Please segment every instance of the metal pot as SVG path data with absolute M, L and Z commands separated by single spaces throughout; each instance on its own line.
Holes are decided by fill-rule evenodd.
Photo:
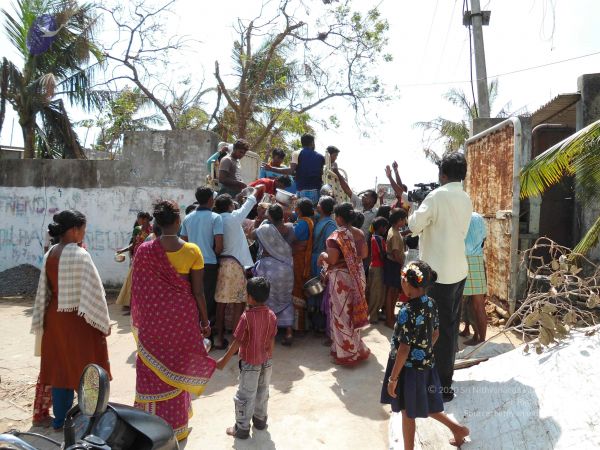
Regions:
M 294 195 L 294 194 L 291 193 L 287 191 L 277 188 L 275 197 L 276 201 L 286 205 L 290 204 Z
M 320 274 L 319 276 L 314 277 L 309 280 L 304 284 L 303 289 L 307 297 L 315 296 L 321 294 L 325 289 L 325 285 L 322 280 Z

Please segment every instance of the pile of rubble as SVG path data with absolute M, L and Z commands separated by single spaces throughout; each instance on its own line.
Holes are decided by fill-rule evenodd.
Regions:
M 31 296 L 35 296 L 37 289 L 40 272 L 38 268 L 28 264 L 24 264 L 6 270 L 0 273 L 0 297 Z

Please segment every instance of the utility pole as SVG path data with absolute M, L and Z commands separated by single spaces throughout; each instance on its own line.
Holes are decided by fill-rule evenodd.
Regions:
M 463 19 L 463 23 L 468 26 L 472 26 L 473 32 L 473 41 L 475 56 L 475 65 L 477 82 L 478 104 L 478 112 L 479 118 L 490 118 L 490 109 L 488 88 L 482 25 L 489 25 L 490 11 L 481 11 L 479 0 L 471 0 L 472 11 L 467 11 Z

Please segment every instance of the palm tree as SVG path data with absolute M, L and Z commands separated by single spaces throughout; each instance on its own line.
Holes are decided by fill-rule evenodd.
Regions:
M 476 105 L 470 101 L 466 93 L 460 89 L 451 89 L 443 95 L 443 98 L 455 106 L 459 107 L 462 111 L 464 117 L 459 121 L 453 121 L 442 117 L 438 117 L 430 121 L 425 121 L 414 123 L 415 127 L 423 129 L 423 139 L 424 147 L 423 151 L 428 159 L 437 164 L 446 155 L 463 149 L 466 141 L 470 135 L 470 125 L 472 120 L 479 117 Z M 498 84 L 497 80 L 492 80 L 488 86 L 490 106 L 492 105 L 498 94 Z M 507 112 L 511 105 L 507 104 L 495 115 L 499 118 L 508 117 L 514 114 Z M 441 156 L 436 153 L 431 147 L 433 143 L 442 141 L 444 150 Z
M 96 18 L 92 13 L 94 5 L 88 3 L 80 5 L 74 0 L 17 0 L 12 14 L 3 9 L 6 34 L 12 45 L 22 57 L 22 67 L 4 57 L 2 63 L 2 73 L 7 75 L 0 78 L 1 85 L 2 104 L 8 101 L 17 112 L 24 139 L 24 158 L 34 158 L 36 151 L 36 140 L 41 153 L 49 156 L 56 151 L 64 157 L 85 158 L 77 136 L 70 121 L 62 99 L 55 96 L 64 95 L 72 103 L 76 103 L 88 109 L 97 104 L 98 97 L 89 89 L 94 70 L 103 57 L 101 52 L 92 39 Z M 89 66 L 92 55 L 98 63 Z
M 558 183 L 564 176 L 575 175 L 577 195 L 584 205 L 595 204 L 600 200 L 600 121 L 597 121 L 553 146 L 526 164 L 521 171 L 520 177 L 521 183 L 521 197 L 526 198 L 540 195 L 548 188 Z M 598 217 L 585 235 L 576 246 L 574 251 L 581 254 L 585 254 L 598 242 L 600 235 L 600 217 Z
M 219 90 L 226 98 L 227 104 L 217 118 L 217 125 L 212 129 L 225 140 L 236 138 L 245 138 L 251 142 L 253 151 L 267 154 L 266 149 L 274 146 L 288 147 L 293 136 L 312 131 L 309 122 L 311 118 L 307 112 L 296 112 L 290 106 L 294 96 L 294 87 L 298 80 L 298 70 L 308 70 L 291 58 L 292 49 L 289 43 L 281 42 L 273 46 L 276 39 L 272 37 L 263 40 L 256 50 L 248 52 L 247 39 L 243 33 L 241 41 L 234 42 L 233 55 L 233 71 L 238 80 L 235 88 L 223 90 L 224 85 L 220 85 Z
M 76 125 L 88 128 L 99 127 L 100 131 L 92 148 L 95 150 L 108 152 L 112 157 L 120 151 L 122 147 L 123 133 L 130 131 L 146 131 L 151 130 L 163 123 L 163 115 L 154 113 L 142 115 L 144 109 L 152 108 L 153 104 L 141 91 L 138 87 L 132 88 L 126 86 L 120 92 L 111 95 L 114 97 L 105 102 L 105 106 L 96 120 L 85 120 L 77 123 Z M 107 97 L 112 94 L 107 93 Z

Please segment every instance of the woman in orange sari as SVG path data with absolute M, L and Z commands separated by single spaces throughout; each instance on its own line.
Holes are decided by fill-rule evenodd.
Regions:
M 294 227 L 295 240 L 292 245 L 294 272 L 294 287 L 292 293 L 294 308 L 294 329 L 303 333 L 306 329 L 306 297 L 303 290 L 304 283 L 310 278 L 314 223 L 312 218 L 314 214 L 314 207 L 311 201 L 307 198 L 301 198 L 298 202 L 296 208 L 296 212 L 298 219 Z
M 326 242 L 326 251 L 319 256 L 318 265 L 328 265 L 327 278 L 328 276 L 327 289 L 325 294 L 329 299 L 329 312 L 331 347 L 331 354 L 335 363 L 341 365 L 353 365 L 369 357 L 370 351 L 360 337 L 360 329 L 369 325 L 368 314 L 368 308 L 365 296 L 366 283 L 362 260 L 368 256 L 368 249 L 362 231 L 350 225 L 356 216 L 351 203 L 343 203 L 335 207 L 335 218 L 339 228 L 330 235 Z

